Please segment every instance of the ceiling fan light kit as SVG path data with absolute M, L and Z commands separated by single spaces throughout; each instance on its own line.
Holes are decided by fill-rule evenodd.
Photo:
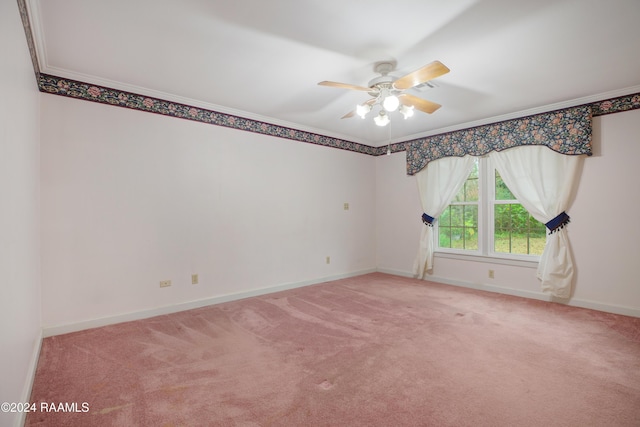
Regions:
M 390 121 L 388 114 L 383 110 L 379 112 L 379 113 L 374 119 L 375 124 L 382 127 L 387 125 Z
M 374 70 L 381 75 L 369 81 L 368 87 L 328 81 L 324 81 L 317 83 L 320 85 L 367 92 L 372 98 L 362 104 L 357 105 L 355 110 L 346 114 L 341 118 L 349 118 L 356 114 L 363 119 L 371 112 L 376 105 L 380 105 L 380 111 L 374 118 L 375 125 L 386 126 L 391 122 L 388 113 L 399 110 L 405 120 L 413 116 L 415 109 L 430 114 L 440 108 L 439 104 L 426 100 L 404 92 L 404 91 L 425 83 L 450 71 L 445 65 L 438 61 L 433 62 L 400 78 L 390 77 L 389 72 L 393 71 L 394 64 L 389 62 L 382 62 L 375 65 Z
M 400 112 L 404 117 L 405 120 L 413 116 L 414 114 L 414 107 L 413 105 L 409 106 L 405 105 L 402 105 L 400 108 Z
M 365 118 L 367 114 L 371 111 L 372 107 L 371 105 L 367 104 L 363 104 L 361 105 L 357 105 L 356 110 L 356 114 L 362 118 L 363 119 Z
M 381 93 L 382 104 L 384 109 L 389 112 L 392 112 L 397 110 L 400 104 L 398 97 L 391 93 L 391 91 L 386 88 L 383 92 L 387 93 Z

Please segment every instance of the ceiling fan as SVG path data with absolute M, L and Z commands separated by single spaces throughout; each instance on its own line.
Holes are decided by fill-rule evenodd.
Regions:
M 415 109 L 430 114 L 439 109 L 442 105 L 414 96 L 404 91 L 422 84 L 449 72 L 449 68 L 438 61 L 434 61 L 419 69 L 397 79 L 389 74 L 394 68 L 394 64 L 390 62 L 380 62 L 375 65 L 374 71 L 381 75 L 369 81 L 368 87 L 322 80 L 318 85 L 367 92 L 372 98 L 357 106 L 355 110 L 345 114 L 342 118 L 348 118 L 358 114 L 363 120 L 377 103 L 382 107 L 374 120 L 378 126 L 386 126 L 390 121 L 388 113 L 394 111 L 399 108 L 405 119 L 411 117 Z

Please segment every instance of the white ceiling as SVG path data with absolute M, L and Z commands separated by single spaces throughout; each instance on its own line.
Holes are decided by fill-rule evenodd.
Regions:
M 101 0 L 29 0 L 28 4 L 42 73 L 147 95 L 376 146 L 548 110 L 640 92 L 640 0 L 395 0 Z M 339 119 L 369 97 L 366 93 L 319 86 L 318 81 L 329 80 L 364 86 L 375 76 L 374 63 L 385 60 L 397 62 L 397 70 L 391 74 L 399 77 L 437 59 L 449 67 L 452 72 L 433 80 L 437 87 L 409 92 L 442 105 L 432 116 L 420 112 L 406 122 L 396 111 L 388 128 L 376 127 L 372 119 Z

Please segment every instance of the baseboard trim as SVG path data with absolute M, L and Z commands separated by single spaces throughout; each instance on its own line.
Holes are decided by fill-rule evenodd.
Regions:
M 373 268 L 349 273 L 329 276 L 308 280 L 288 283 L 229 294 L 162 307 L 83 321 L 74 323 L 47 327 L 43 327 L 42 333 L 43 337 L 48 337 L 125 322 L 144 319 L 153 317 L 232 301 L 297 288 L 335 280 L 357 276 L 370 273 L 377 272 L 377 269 Z
M 27 373 L 22 395 L 22 402 L 30 402 L 30 400 L 32 389 L 35 379 L 36 372 L 42 345 L 43 335 L 42 331 L 39 331 L 35 339 L 33 350 L 29 363 L 29 368 Z M 15 424 L 16 427 L 22 427 L 26 421 L 26 412 L 22 411 L 17 418 Z
M 580 299 L 559 300 L 547 294 L 540 292 L 522 290 L 511 288 L 485 284 L 481 284 L 449 279 L 435 276 L 428 276 L 426 280 L 438 283 L 498 293 L 551 302 L 558 302 L 570 306 L 589 309 L 616 314 L 625 315 L 635 317 L 640 317 L 640 309 L 622 306 L 600 303 L 592 301 Z M 412 273 L 396 270 L 382 268 L 377 270 L 380 272 L 405 277 L 415 277 Z
M 394 275 L 404 277 L 411 278 L 415 278 L 416 276 L 412 273 L 411 273 L 404 271 L 391 269 L 383 268 L 379 268 L 378 267 L 377 272 Z
M 323 277 L 316 279 L 288 283 L 236 293 L 229 294 L 162 307 L 89 320 L 80 322 L 42 328 L 42 334 L 32 357 L 32 369 L 31 376 L 35 375 L 35 370 L 40 349 L 42 338 L 125 322 L 143 319 L 232 301 L 331 281 L 376 272 L 411 278 L 415 277 L 411 272 L 382 268 L 373 268 L 349 273 Z M 427 280 L 438 283 L 510 295 L 545 301 L 559 302 L 549 295 L 539 292 L 521 290 L 504 287 L 460 281 L 430 275 Z M 588 300 L 572 299 L 568 301 L 561 301 L 563 304 L 617 314 L 640 317 L 640 309 L 600 303 Z

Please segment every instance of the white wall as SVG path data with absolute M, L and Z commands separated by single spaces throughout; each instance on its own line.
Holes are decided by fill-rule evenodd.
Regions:
M 640 277 L 635 268 L 640 258 L 640 222 L 636 219 L 640 208 L 638 190 L 640 171 L 636 163 L 640 156 L 640 109 L 594 118 L 594 155 L 585 160 L 579 189 L 574 203 L 568 212 L 572 219 L 568 229 L 572 244 L 577 274 L 572 304 L 625 314 L 640 316 Z M 398 153 L 391 156 L 383 156 L 376 159 L 377 239 L 378 244 L 377 261 L 379 270 L 410 276 L 418 243 L 421 210 L 414 178 L 405 176 L 405 153 Z M 535 268 L 436 257 L 433 273 L 429 278 L 433 280 L 542 299 L 548 298 L 540 292 L 539 283 L 535 275 Z M 488 269 L 495 270 L 495 279 L 488 279 Z
M 27 399 L 40 340 L 40 300 L 39 239 L 38 234 L 39 156 L 38 135 L 39 95 L 16 2 L 6 1 L 0 3 L 0 94 L 0 337 L 0 402 L 19 402 Z M 18 425 L 21 419 L 20 414 L 0 412 L 0 425 Z
M 422 213 L 415 177 L 406 175 L 406 152 L 399 152 L 389 155 L 381 156 L 376 158 L 376 198 L 377 220 L 376 226 L 377 246 L 377 265 L 379 269 L 406 275 L 411 273 L 418 246 L 422 223 L 421 218 Z
M 577 284 L 575 297 L 585 300 L 625 307 L 630 307 L 640 310 L 640 276 L 637 268 L 640 258 L 640 222 L 638 218 L 640 211 L 640 169 L 637 164 L 640 157 L 640 109 L 594 118 L 594 155 L 585 160 L 583 173 L 576 199 L 571 209 L 571 223 L 569 227 L 573 251 L 577 266 Z
M 43 94 L 42 140 L 42 262 L 43 326 L 47 328 L 127 314 L 275 286 L 302 283 L 375 269 L 375 159 L 369 156 L 168 117 Z M 172 280 L 172 287 L 160 289 L 160 280 Z M 190 284 L 193 273 L 199 274 L 199 285 Z M 345 202 L 351 206 L 347 212 L 342 208 Z

